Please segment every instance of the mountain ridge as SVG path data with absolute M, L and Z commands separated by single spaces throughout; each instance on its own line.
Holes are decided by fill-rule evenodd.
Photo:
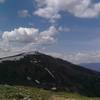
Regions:
M 100 63 L 81 63 L 80 65 L 85 67 L 86 68 L 87 68 L 100 72 Z
M 40 53 L 41 52 L 27 52 L 21 54 L 9 57 L 1 58 L 0 59 L 1 60 L 0 65 L 0 82 L 1 84 L 18 85 L 22 85 L 35 86 L 51 90 L 59 91 L 63 90 L 64 91 L 80 93 L 81 94 L 91 96 L 100 96 L 100 73 L 95 71 L 93 71 L 71 63 L 67 61 L 57 58 L 52 57 L 48 55 Z M 17 56 L 19 58 L 21 55 L 21 58 L 17 60 Z M 12 59 L 13 58 L 15 59 Z

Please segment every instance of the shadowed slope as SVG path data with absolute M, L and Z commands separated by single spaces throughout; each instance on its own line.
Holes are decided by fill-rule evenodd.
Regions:
M 0 82 L 1 84 L 20 85 L 36 86 L 41 87 L 46 89 L 57 90 L 64 90 L 66 91 L 80 93 L 84 95 L 93 96 L 100 96 L 100 73 L 84 68 L 83 67 L 72 64 L 69 62 L 56 58 L 54 58 L 50 56 L 36 52 L 32 52 L 28 53 L 24 53 L 17 55 L 9 57 L 1 58 L 0 61 Z

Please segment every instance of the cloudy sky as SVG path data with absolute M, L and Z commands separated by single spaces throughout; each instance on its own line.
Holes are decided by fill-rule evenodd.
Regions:
M 67 60 L 71 61 L 75 63 L 92 62 L 100 62 L 100 1 L 98 0 L 0 0 L 0 57 L 6 56 L 25 51 L 29 51 L 36 50 L 53 55 L 54 56 L 60 57 Z

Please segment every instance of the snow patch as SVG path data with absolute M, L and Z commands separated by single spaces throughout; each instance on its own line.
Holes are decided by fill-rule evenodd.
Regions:
M 32 77 L 27 76 L 27 80 L 29 80 L 30 82 L 31 78 Z
M 35 61 L 32 62 L 37 63 L 39 62 L 35 60 Z
M 40 81 L 36 80 L 34 81 L 38 84 L 40 84 Z
M 48 68 L 43 68 L 52 76 L 55 80 L 55 77 L 52 73 Z
M 51 90 L 55 90 L 54 91 L 58 89 L 56 87 L 52 87 Z
M 32 60 L 29 62 L 33 63 L 37 63 L 36 64 L 41 62 L 36 60 Z

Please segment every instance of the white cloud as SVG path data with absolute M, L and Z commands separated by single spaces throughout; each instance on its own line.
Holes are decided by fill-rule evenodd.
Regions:
M 94 18 L 100 15 L 100 2 L 98 3 L 93 3 L 92 0 L 34 0 L 36 1 L 38 5 L 38 9 L 34 12 L 34 14 L 47 19 L 50 19 L 50 21 L 61 18 L 61 16 L 60 12 L 63 11 L 67 13 L 68 12 L 72 14 L 77 17 L 84 18 Z
M 11 31 L 7 31 L 3 32 L 2 37 L 2 39 L 0 41 L 0 57 L 1 57 L 14 54 L 23 52 L 24 51 L 31 51 L 39 49 L 39 50 L 42 49 L 43 45 L 49 45 L 53 44 L 56 40 L 56 34 L 58 31 L 56 27 L 54 26 L 50 26 L 47 30 L 41 31 L 38 29 L 34 28 L 30 28 L 20 27 Z
M 5 31 L 2 36 L 2 39 L 5 40 L 9 41 L 10 42 L 26 43 L 30 43 L 43 44 L 51 43 L 55 41 L 55 36 L 57 32 L 57 29 L 53 26 L 49 27 L 47 30 L 40 32 L 39 29 L 33 28 L 25 28 L 21 27 L 17 29 L 13 29 L 15 30 L 8 32 L 10 31 Z
M 71 28 L 65 27 L 61 27 L 60 25 L 59 30 L 61 32 L 70 32 L 71 30 Z
M 26 44 L 22 46 L 16 46 L 11 44 L 7 41 L 5 40 L 1 40 L 0 43 L 0 58 L 10 56 L 16 55 L 24 52 L 36 51 L 38 49 L 38 45 L 36 45 L 33 43 Z
M 0 40 L 0 53 L 3 52 L 9 52 L 10 48 L 9 42 L 5 40 L 4 41 Z
M 45 18 L 50 19 L 51 22 L 55 22 L 55 19 L 59 19 L 61 16 L 57 13 L 59 12 L 54 12 L 53 10 L 55 9 L 51 8 L 47 8 L 41 9 L 41 8 L 37 10 L 39 11 L 34 12 L 34 14 Z
M 25 18 L 26 17 L 30 17 L 29 11 L 27 10 L 20 10 L 19 12 L 18 10 L 18 15 L 21 17 Z
M 0 0 L 0 3 L 4 3 L 6 1 L 4 0 Z
M 37 38 L 38 32 L 40 30 L 33 28 L 25 28 L 21 27 L 17 29 L 13 29 L 15 30 L 8 32 L 10 31 L 5 31 L 2 36 L 3 41 L 4 40 L 8 40 L 10 42 L 24 42 L 22 43 L 27 42 L 35 42 L 36 40 L 36 36 Z
M 56 39 L 55 37 L 57 32 L 58 32 L 58 28 L 57 30 L 54 26 L 51 26 L 49 29 L 42 32 L 40 32 L 39 37 L 39 41 L 40 43 L 44 43 L 46 44 L 49 43 L 47 44 L 54 43 Z

